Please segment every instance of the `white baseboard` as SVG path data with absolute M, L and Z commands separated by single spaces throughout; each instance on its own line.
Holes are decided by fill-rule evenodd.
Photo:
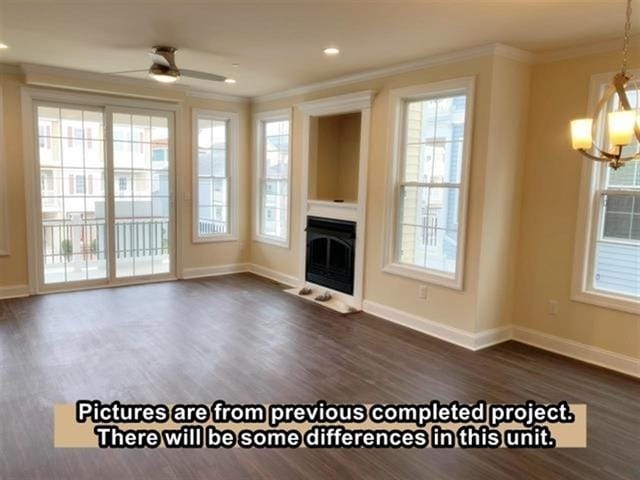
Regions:
M 473 350 L 480 350 L 501 343 L 508 341 L 512 339 L 512 326 L 508 325 L 482 331 L 474 334 L 474 346 Z
M 620 354 L 571 340 L 519 326 L 506 326 L 474 333 L 439 323 L 377 303 L 364 300 L 364 311 L 379 317 L 474 351 L 507 341 L 513 340 L 556 353 L 564 356 L 640 378 L 640 359 Z
M 478 347 L 476 341 L 476 335 L 471 332 L 432 321 L 422 317 L 371 301 L 365 300 L 363 303 L 363 310 L 366 312 L 384 319 L 407 327 L 471 350 L 477 350 L 484 347 Z
M 294 276 L 273 270 L 263 266 L 255 264 L 249 264 L 249 271 L 255 274 L 275 281 L 288 286 L 294 287 L 300 284 L 299 280 Z
M 620 354 L 571 340 L 523 327 L 519 326 L 512 326 L 513 331 L 512 338 L 517 341 L 565 356 L 613 370 L 632 376 L 640 378 L 640 359 Z
M 29 296 L 29 289 L 28 285 L 14 285 L 10 286 L 0 287 L 0 300 L 5 299 L 25 297 Z
M 240 263 L 236 264 L 231 264 L 202 267 L 188 268 L 183 269 L 182 278 L 187 279 L 224 275 L 236 273 L 240 273 L 249 271 L 249 263 Z

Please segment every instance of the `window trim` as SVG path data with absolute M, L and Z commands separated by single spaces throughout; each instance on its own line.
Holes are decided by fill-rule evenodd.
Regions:
M 388 179 L 386 198 L 386 215 L 385 242 L 383 252 L 383 272 L 425 282 L 460 291 L 464 289 L 464 278 L 466 243 L 466 237 L 470 165 L 471 159 L 473 123 L 475 99 L 475 76 L 465 77 L 396 89 L 390 91 L 390 109 L 389 122 L 390 127 Z M 411 101 L 448 96 L 464 92 L 467 96 L 467 105 L 465 120 L 461 175 L 459 186 L 459 223 L 456 271 L 452 276 L 440 271 L 404 264 L 397 262 L 395 253 L 397 248 L 398 226 L 397 217 L 399 208 L 400 180 L 404 143 L 405 103 Z
M 6 159 L 4 128 L 3 91 L 0 85 L 0 257 L 10 255 L 9 240 L 9 218 L 8 195 L 8 184 L 7 180 L 8 174 L 8 167 Z
M 252 237 L 253 241 L 284 248 L 290 249 L 291 230 L 292 180 L 292 156 L 293 122 L 292 108 L 287 108 L 283 109 L 255 113 L 253 116 L 253 141 L 254 146 L 253 157 L 254 171 L 253 194 L 253 202 L 255 214 L 253 221 Z M 284 120 L 289 122 L 288 166 L 287 189 L 288 198 L 287 203 L 286 237 L 283 239 L 279 237 L 261 234 L 260 229 L 262 214 L 261 202 L 262 200 L 262 176 L 264 164 L 263 152 L 264 138 L 263 128 L 266 122 Z
M 640 300 L 636 300 L 631 297 L 601 290 L 597 290 L 593 287 L 591 279 L 595 260 L 595 243 L 600 226 L 598 192 L 602 192 L 602 179 L 606 171 L 607 165 L 582 158 L 579 154 L 575 154 L 575 161 L 582 161 L 581 175 L 578 204 L 578 211 L 576 223 L 574 254 L 571 285 L 571 300 L 597 306 L 640 315 Z M 611 80 L 615 73 L 611 72 L 591 75 L 588 105 L 587 111 L 592 114 L 602 90 Z M 629 72 L 633 76 L 640 76 L 640 69 L 636 69 Z
M 239 155 L 239 114 L 235 112 L 193 108 L 191 125 L 192 131 L 192 243 L 204 243 L 238 241 L 238 214 L 239 206 L 238 189 L 239 171 L 238 167 Z M 227 173 L 229 181 L 228 188 L 228 216 L 229 228 L 228 233 L 201 235 L 198 229 L 199 209 L 198 176 L 198 131 L 197 124 L 199 118 L 228 122 L 228 143 L 226 159 Z

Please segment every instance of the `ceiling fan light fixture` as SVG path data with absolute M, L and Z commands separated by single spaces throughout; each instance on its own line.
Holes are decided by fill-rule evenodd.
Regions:
M 149 76 L 155 80 L 162 83 L 175 83 L 180 77 L 179 71 L 173 69 L 160 66 L 161 65 L 154 64 L 149 70 Z
M 232 78 L 226 78 L 224 81 L 225 83 L 230 84 L 235 84 L 236 82 L 236 80 Z

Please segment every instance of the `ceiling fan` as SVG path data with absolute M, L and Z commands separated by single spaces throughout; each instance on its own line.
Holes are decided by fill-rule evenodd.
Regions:
M 186 69 L 179 69 L 175 62 L 175 55 L 177 48 L 166 46 L 154 46 L 153 51 L 149 53 L 153 62 L 148 71 L 150 77 L 157 81 L 164 83 L 173 83 L 183 76 L 203 80 L 230 83 L 235 83 L 234 79 L 220 75 Z M 132 70 L 134 71 L 114 72 L 115 73 L 127 73 L 140 72 L 145 70 Z

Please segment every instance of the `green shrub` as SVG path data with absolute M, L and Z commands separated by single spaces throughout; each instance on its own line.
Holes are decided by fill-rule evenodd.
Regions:
M 73 244 L 71 240 L 67 239 L 66 239 L 61 242 L 61 247 L 60 245 L 62 255 L 66 258 L 67 261 L 70 261 L 72 257 L 73 253 Z

